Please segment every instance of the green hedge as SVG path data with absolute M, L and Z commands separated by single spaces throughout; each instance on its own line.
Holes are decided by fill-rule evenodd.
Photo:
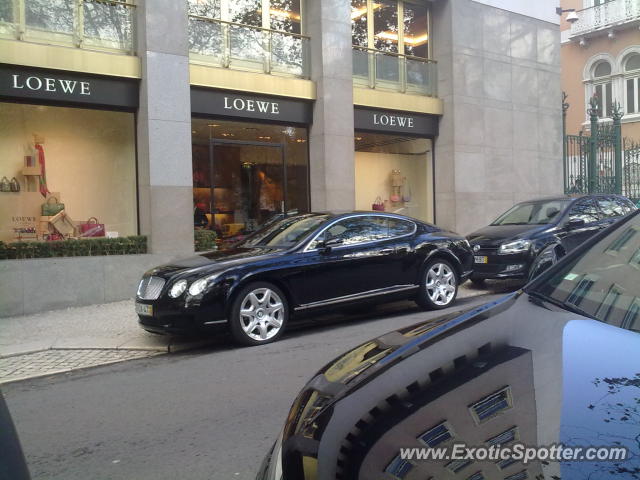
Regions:
M 5 243 L 0 241 L 0 259 L 18 259 L 87 256 L 116 255 L 143 254 L 147 252 L 147 238 L 143 236 L 128 236 L 130 237 L 112 238 L 72 239 L 60 241 L 32 242 L 21 242 Z
M 199 252 L 213 250 L 217 248 L 216 241 L 217 235 L 214 231 L 208 230 L 195 230 L 194 235 L 195 251 Z

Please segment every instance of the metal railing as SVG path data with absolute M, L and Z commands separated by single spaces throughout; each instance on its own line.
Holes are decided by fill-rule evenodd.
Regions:
M 601 4 L 581 10 L 576 12 L 578 16 L 578 20 L 571 26 L 571 36 L 583 35 L 595 31 L 608 28 L 624 23 L 640 20 L 640 3 L 636 0 L 611 0 Z
M 198 16 L 189 15 L 189 48 L 191 61 L 228 68 L 294 76 L 308 79 L 310 74 L 309 49 L 309 37 L 302 35 Z
M 405 93 L 411 93 L 435 97 L 437 96 L 437 62 L 433 60 L 377 50 L 353 45 L 353 76 L 355 85 L 377 89 L 390 90 Z
M 134 30 L 135 20 L 135 5 L 124 1 L 112 0 L 2 0 L 0 4 L 0 37 L 33 42 L 119 52 L 135 54 Z

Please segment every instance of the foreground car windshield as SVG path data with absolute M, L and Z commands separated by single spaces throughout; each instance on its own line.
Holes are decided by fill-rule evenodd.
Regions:
M 312 233 L 323 223 L 330 217 L 327 215 L 300 215 L 302 216 L 289 217 L 272 223 L 259 230 L 238 245 L 242 247 L 254 247 L 258 246 L 269 247 L 289 247 L 295 245 Z
M 533 288 L 529 293 L 547 298 L 553 302 L 592 318 L 629 330 L 640 331 L 640 216 L 636 215 L 606 236 L 577 258 L 566 264 L 540 285 Z
M 548 201 L 528 202 L 518 204 L 513 207 L 496 219 L 491 225 L 537 225 L 548 224 L 562 212 L 570 201 L 568 200 L 550 200 Z

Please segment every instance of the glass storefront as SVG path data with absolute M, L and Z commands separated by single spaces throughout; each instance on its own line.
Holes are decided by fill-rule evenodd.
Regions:
M 54 240 L 100 236 L 128 236 L 137 234 L 136 162 L 134 114 L 122 112 L 13 103 L 0 103 L 0 214 L 0 241 Z
M 355 140 L 356 210 L 373 210 L 375 203 L 377 209 L 383 209 L 388 212 L 397 213 L 433 223 L 433 178 L 432 141 L 428 139 L 395 135 L 355 132 Z
M 193 119 L 192 126 L 194 201 L 194 228 L 215 230 L 223 239 L 233 239 L 246 235 L 277 214 L 309 211 L 307 129 L 298 127 L 223 120 Z

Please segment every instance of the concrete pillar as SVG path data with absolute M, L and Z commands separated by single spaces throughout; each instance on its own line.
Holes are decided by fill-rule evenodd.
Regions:
M 310 51 L 311 59 L 311 76 L 317 86 L 317 97 L 309 140 L 310 156 L 310 177 L 311 209 L 315 211 L 334 210 L 354 210 L 355 203 L 354 131 L 351 27 L 351 11 L 350 2 L 343 0 L 315 0 L 306 3 L 307 34 L 312 38 Z
M 186 255 L 194 251 L 192 184 L 191 126 L 189 75 L 187 2 L 171 0 L 143 0 L 137 9 L 137 44 L 142 66 L 142 78 L 140 86 L 140 104 L 137 120 L 139 208 L 141 233 L 148 236 L 151 253 Z
M 516 202 L 543 196 L 562 193 L 562 125 L 560 73 L 560 36 L 558 26 L 545 18 L 535 18 L 537 3 L 500 1 L 501 8 L 492 7 L 487 0 L 450 0 L 432 3 L 434 57 L 438 62 L 440 95 L 444 102 L 444 113 L 436 146 L 436 220 L 439 225 L 466 234 L 488 223 Z M 546 6 L 539 11 L 554 12 L 552 0 L 542 0 Z

